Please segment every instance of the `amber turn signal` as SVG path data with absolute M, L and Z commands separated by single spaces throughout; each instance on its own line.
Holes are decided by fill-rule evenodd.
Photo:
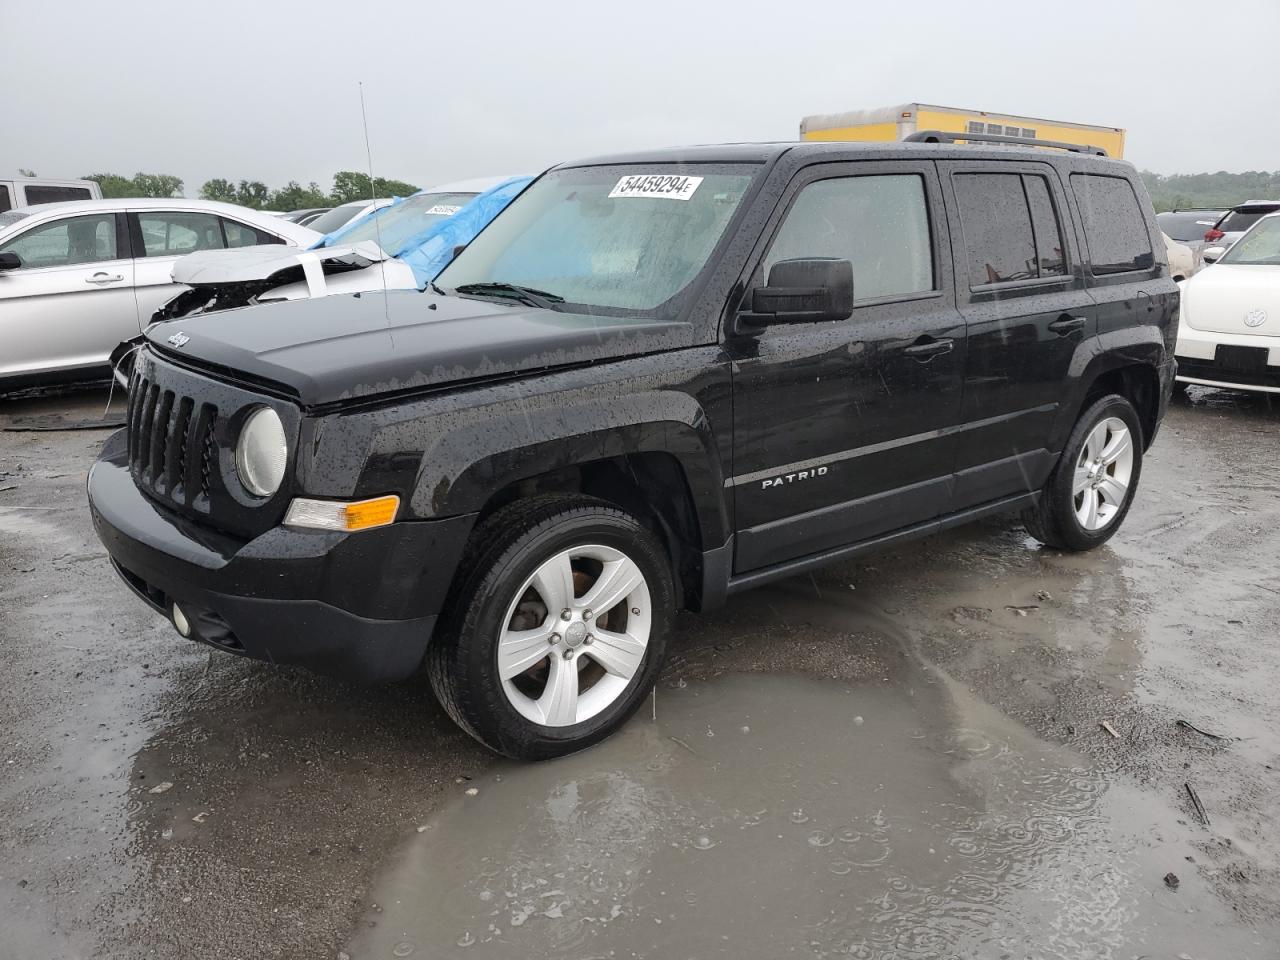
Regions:
M 395 494 L 358 501 L 332 501 L 296 498 L 291 502 L 284 521 L 285 526 L 353 532 L 388 525 L 395 520 L 400 500 Z

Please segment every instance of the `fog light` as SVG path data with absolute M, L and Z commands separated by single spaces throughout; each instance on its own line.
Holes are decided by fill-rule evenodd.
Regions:
M 191 636 L 191 626 L 185 614 L 177 604 L 174 604 L 172 608 L 172 620 L 177 631 L 182 637 L 187 638 Z
M 285 526 L 352 532 L 387 525 L 393 522 L 398 511 L 399 497 L 394 494 L 360 501 L 332 501 L 296 498 L 291 503 L 284 520 Z

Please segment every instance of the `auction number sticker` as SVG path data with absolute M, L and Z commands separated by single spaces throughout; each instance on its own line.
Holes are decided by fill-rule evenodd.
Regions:
M 457 213 L 462 208 L 459 205 L 437 204 L 426 210 L 424 215 L 451 216 Z
M 702 181 L 702 177 L 674 175 L 649 175 L 639 174 L 621 177 L 607 197 L 611 198 L 640 197 L 662 198 L 686 201 L 691 198 Z

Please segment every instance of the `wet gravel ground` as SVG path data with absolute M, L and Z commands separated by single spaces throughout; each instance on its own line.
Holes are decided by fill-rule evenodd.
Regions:
M 612 741 L 568 760 L 529 767 L 495 761 L 451 726 L 422 680 L 371 690 L 230 658 L 183 641 L 117 582 L 91 529 L 83 494 L 85 473 L 106 432 L 0 432 L 0 958 L 148 957 L 239 958 L 522 956 L 980 958 L 1280 958 L 1280 476 L 1280 405 L 1265 397 L 1196 389 L 1173 405 L 1145 466 L 1138 500 L 1117 539 L 1089 556 L 1039 549 L 1013 520 L 994 520 L 752 593 L 712 617 L 683 616 L 655 699 Z M 0 427 L 100 419 L 105 391 L 0 401 Z

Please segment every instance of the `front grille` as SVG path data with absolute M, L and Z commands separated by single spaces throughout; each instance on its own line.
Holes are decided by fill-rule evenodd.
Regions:
M 127 416 L 130 469 L 135 483 L 155 496 L 200 513 L 209 513 L 212 487 L 211 476 L 216 467 L 217 448 L 213 438 L 218 411 L 212 403 L 198 403 L 195 398 L 178 394 L 149 379 L 145 374 L 139 374 L 130 392 Z
M 300 428 L 300 411 L 291 403 L 181 367 L 147 348 L 138 352 L 129 393 L 127 416 L 129 466 L 134 484 L 153 501 L 207 528 L 239 538 L 257 537 L 279 524 L 294 492 L 287 476 L 279 491 L 270 498 L 256 498 L 240 485 L 233 462 L 237 431 L 249 411 L 267 405 L 280 416 L 292 448 Z

